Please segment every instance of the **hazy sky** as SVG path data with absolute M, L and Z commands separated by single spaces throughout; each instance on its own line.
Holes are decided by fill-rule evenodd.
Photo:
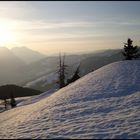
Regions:
M 134 41 L 134 45 L 140 45 L 140 1 L 127 1 L 126 2 L 118 1 L 114 2 L 108 1 L 103 2 L 99 1 L 83 1 L 79 2 L 69 1 L 31 1 L 30 2 L 26 1 L 19 2 L 15 1 L 10 2 L 6 1 L 0 2 L 0 46 L 15 47 L 25 46 L 44 53 L 56 53 L 60 51 L 71 52 L 94 51 L 94 50 L 122 48 L 124 43 L 129 36 Z

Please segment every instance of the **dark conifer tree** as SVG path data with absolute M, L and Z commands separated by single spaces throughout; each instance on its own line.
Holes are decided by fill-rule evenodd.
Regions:
M 133 42 L 129 37 L 126 44 L 125 42 L 124 49 L 124 51 L 122 52 L 125 58 L 125 60 L 130 60 L 138 58 L 140 55 L 138 52 L 139 51 L 137 46 L 133 46 L 132 43 Z
M 16 101 L 14 97 L 13 92 L 11 92 L 11 99 L 10 103 L 12 108 L 16 107 Z
M 5 110 L 9 109 L 8 108 L 7 105 L 8 107 L 8 103 L 6 98 L 5 97 L 4 102 Z
M 66 70 L 67 65 L 65 65 L 65 54 L 61 59 L 61 54 L 59 54 L 59 79 L 58 84 L 59 82 L 59 88 L 62 88 L 66 86 L 65 82 L 65 78 Z
M 67 80 L 67 85 L 79 79 L 80 78 L 79 73 L 79 71 L 80 65 L 79 65 L 76 70 L 72 77 L 71 78 Z

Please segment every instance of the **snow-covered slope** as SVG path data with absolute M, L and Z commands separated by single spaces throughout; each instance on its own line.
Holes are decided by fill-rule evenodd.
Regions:
M 136 61 L 125 61 L 113 63 L 103 67 L 85 76 L 74 83 L 35 103 L 17 107 L 17 108 L 6 111 L 0 114 L 0 138 L 54 138 L 117 138 L 140 138 L 140 108 L 139 110 L 140 102 L 140 60 Z
M 53 93 L 59 89 L 51 89 L 39 95 L 33 96 L 29 98 L 18 103 L 17 106 L 21 106 L 31 104 L 39 101 L 49 96 Z

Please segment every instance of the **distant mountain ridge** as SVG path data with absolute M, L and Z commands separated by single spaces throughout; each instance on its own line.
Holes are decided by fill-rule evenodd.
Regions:
M 27 64 L 29 64 L 40 60 L 46 57 L 45 55 L 38 52 L 30 49 L 26 47 L 15 47 L 10 50 L 18 57 L 22 60 Z
M 36 81 L 40 82 L 34 85 L 33 88 L 41 90 L 45 90 L 52 86 L 52 83 L 49 83 L 49 86 L 45 84 L 46 85 L 42 88 L 39 87 L 43 84 L 44 86 L 44 82 L 42 83 L 41 77 L 47 77 L 44 79 L 48 79 L 47 76 L 49 74 L 57 71 L 58 70 L 59 60 L 58 56 L 42 56 L 45 58 L 38 57 L 38 55 L 33 55 L 34 51 L 24 47 L 18 48 L 13 48 L 12 51 L 10 49 L 3 47 L 4 48 L 0 48 L 0 85 L 9 84 L 16 84 L 21 86 L 25 86 L 26 85 L 30 82 Z M 79 63 L 81 63 L 80 70 L 80 76 L 83 76 L 90 72 L 99 68 L 107 64 L 117 61 L 123 60 L 124 58 L 121 52 L 121 49 L 111 49 L 107 50 L 104 50 L 96 52 L 81 54 L 66 55 L 66 59 L 65 64 L 69 66 L 68 69 L 68 77 L 71 76 L 71 75 L 76 68 Z M 28 58 L 30 57 L 26 57 L 26 53 L 23 53 L 24 51 L 33 52 L 31 56 L 31 61 L 33 58 L 32 56 L 37 56 L 37 58 L 32 63 Z M 13 49 L 17 54 L 18 50 L 17 52 L 18 49 L 20 53 L 18 54 L 19 56 L 26 59 L 27 60 L 23 60 L 13 53 Z M 28 60 L 30 61 L 30 63 L 24 62 Z M 36 53 L 39 54 L 40 56 L 40 53 Z M 41 81 L 37 80 L 40 79 Z M 24 50 L 23 52 L 21 51 Z
M 25 63 L 19 58 L 12 53 L 8 48 L 2 47 L 4 48 L 0 48 L 0 84 L 6 84 L 14 82 L 15 82 L 17 81 L 15 80 L 20 78 L 21 71 L 24 66 L 25 68 Z
M 29 69 L 28 68 L 31 62 L 32 61 L 33 61 L 32 63 L 41 59 L 45 57 L 45 56 L 37 52 L 31 50 L 25 47 L 21 48 L 14 48 L 11 50 L 5 47 L 0 47 L 0 85 L 9 84 L 19 84 L 23 82 L 24 81 L 29 80 L 31 76 L 33 77 L 34 76 L 34 72 L 33 75 L 32 75 L 32 71 Z M 29 63 L 27 62 L 28 60 L 29 62 Z

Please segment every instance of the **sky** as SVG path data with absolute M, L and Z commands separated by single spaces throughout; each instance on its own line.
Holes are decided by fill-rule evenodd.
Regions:
M 28 47 L 34 50 L 44 53 L 48 54 L 52 54 L 60 52 L 67 52 L 71 53 L 78 52 L 86 52 L 99 50 L 106 49 L 110 49 L 123 48 L 124 42 L 126 42 L 128 37 L 133 40 L 134 45 L 140 45 L 140 2 L 138 1 L 87 1 L 48 1 L 0 1 L 0 46 L 5 46 L 9 48 L 16 47 Z

